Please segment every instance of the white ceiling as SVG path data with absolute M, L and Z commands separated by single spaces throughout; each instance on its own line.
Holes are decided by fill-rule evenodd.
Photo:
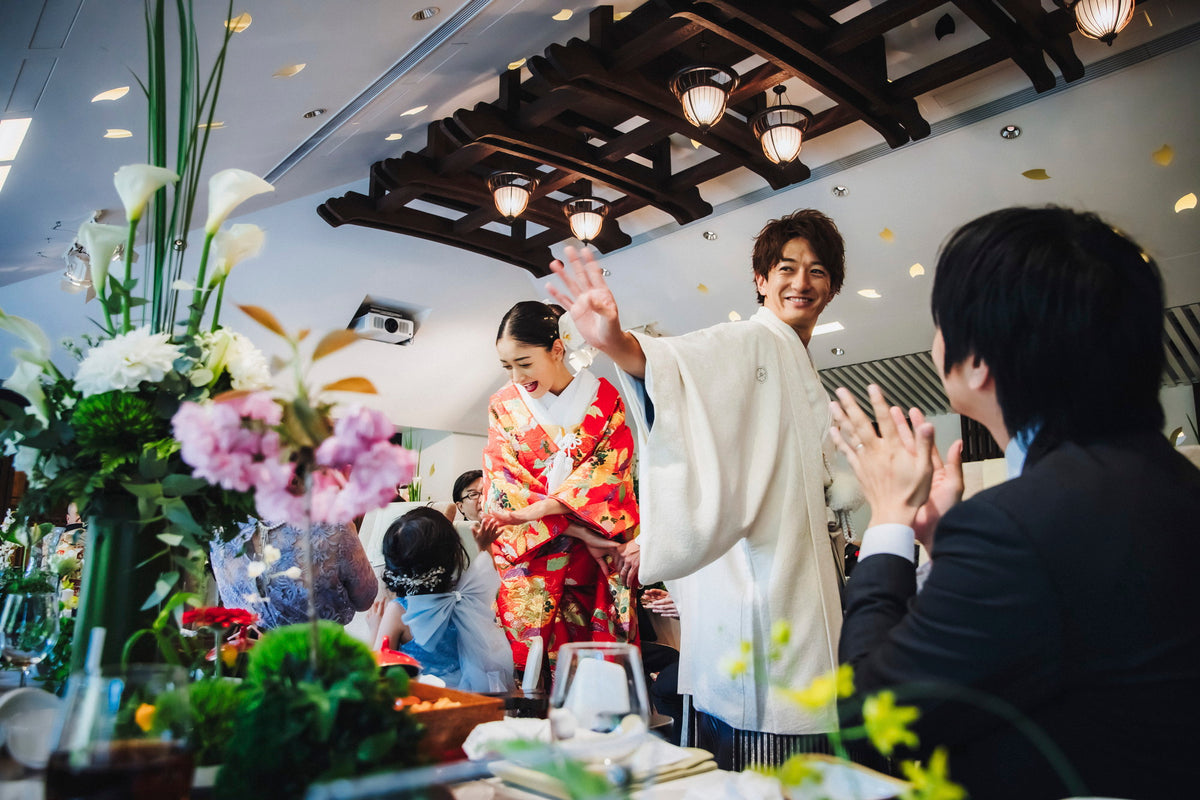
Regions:
M 1200 211 L 1173 212 L 1176 199 L 1200 188 L 1200 108 L 1194 83 L 1200 74 L 1200 43 L 1161 48 L 1200 21 L 1200 2 L 1158 0 L 1143 7 L 1112 49 L 1074 37 L 1089 74 L 1082 82 L 1027 103 L 1028 81 L 1013 67 L 998 67 L 918 99 L 935 134 L 898 150 L 881 153 L 879 136 L 858 124 L 810 142 L 802 155 L 816 176 L 804 185 L 774 194 L 748 172 L 700 188 L 717 213 L 684 228 L 651 211 L 622 224 L 635 244 L 604 259 L 627 326 L 655 322 L 667 333 L 685 332 L 755 310 L 749 265 L 750 241 L 764 221 L 801 207 L 818 207 L 836 219 L 847 241 L 848 282 L 824 317 L 844 323 L 846 331 L 813 339 L 812 351 L 820 368 L 928 349 L 928 293 L 938 245 L 957 224 L 1004 205 L 1057 203 L 1095 210 L 1142 243 L 1164 269 L 1170 305 L 1200 301 Z M 410 347 L 363 342 L 322 363 L 319 377 L 366 374 L 381 390 L 376 402 L 400 425 L 476 433 L 486 430 L 486 399 L 504 381 L 492 345 L 498 320 L 513 302 L 546 294 L 523 270 L 456 249 L 360 227 L 330 228 L 314 212 L 325 198 L 364 189 L 370 163 L 423 145 L 426 123 L 496 95 L 496 77 L 507 63 L 586 32 L 588 4 L 542 0 L 442 3 L 441 14 L 422 24 L 411 20 L 421 1 L 238 0 L 234 12 L 249 11 L 254 24 L 233 39 L 218 116 L 226 127 L 213 133 L 207 161 L 211 170 L 234 166 L 267 175 L 461 9 L 481 11 L 319 143 L 276 182 L 276 193 L 247 204 L 239 219 L 261 225 L 269 236 L 263 256 L 239 266 L 230 281 L 224 319 L 271 351 L 278 348 L 231 304 L 265 305 L 292 328 L 344 327 L 366 294 L 431 309 Z M 63 256 L 78 226 L 98 208 L 117 209 L 107 221 L 121 222 L 111 174 L 119 165 L 145 160 L 143 105 L 131 73 L 143 74 L 141 3 L 136 0 L 0 0 L 0 103 L 11 96 L 1 118 L 33 116 L 33 125 L 0 195 L 0 308 L 38 321 L 54 339 L 87 331 L 98 310 L 58 288 Z M 932 24 L 946 6 L 890 36 L 893 74 L 902 74 L 976 34 L 958 13 L 961 42 L 933 40 Z M 225 3 L 197 2 L 202 49 L 219 39 Z M 120 102 L 89 103 L 95 94 L 125 84 L 134 89 Z M 301 61 L 308 66 L 292 79 L 272 78 L 276 69 Z M 1164 168 L 1150 158 L 1165 143 L 1174 149 L 1174 160 Z M 1022 137 L 1006 142 L 997 134 L 1006 123 L 1022 127 Z M 102 139 L 105 128 L 132 129 L 129 139 Z M 7 338 L 0 343 L 0 375 L 10 371 Z M 1123 53 L 1132 66 L 1116 69 L 1100 60 Z M 1045 168 L 1050 180 L 1030 181 L 1021 172 Z M 576 12 L 567 23 L 549 19 L 563 6 Z M 924 264 L 927 275 L 910 279 L 909 266 Z M 883 295 L 874 301 L 855 294 L 868 287 Z M 330 112 L 314 120 L 302 118 L 313 107 Z M 429 109 L 403 118 L 402 111 L 425 103 Z M 834 184 L 850 188 L 845 198 L 831 195 Z M 38 69 L 49 75 L 39 95 Z

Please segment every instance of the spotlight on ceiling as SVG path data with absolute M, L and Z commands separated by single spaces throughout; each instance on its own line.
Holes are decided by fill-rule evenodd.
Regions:
M 751 129 L 758 140 L 766 157 L 775 164 L 788 164 L 797 158 L 802 148 L 804 134 L 812 120 L 812 114 L 806 108 L 783 103 L 786 88 L 781 84 L 773 88 L 778 100 L 777 104 L 756 113 L 750 119 Z
M 1128 25 L 1133 16 L 1135 0 L 1076 0 L 1072 2 L 1066 0 L 1066 5 L 1074 14 L 1078 30 L 1088 37 L 1102 41 L 1111 46 L 1118 33 Z
M 491 174 L 487 180 L 487 186 L 492 195 L 498 211 L 510 222 L 524 212 L 537 185 L 537 180 L 520 172 L 510 171 L 499 171 Z
M 609 211 L 609 204 L 597 197 L 580 197 L 568 200 L 563 203 L 563 210 L 568 219 L 573 235 L 582 242 L 586 244 L 592 242 L 601 231 L 603 222 Z
M 719 66 L 702 64 L 688 67 L 676 72 L 670 80 L 670 88 L 680 102 L 686 119 L 703 132 L 707 130 L 723 117 L 729 95 L 737 85 L 739 75 L 731 69 Z

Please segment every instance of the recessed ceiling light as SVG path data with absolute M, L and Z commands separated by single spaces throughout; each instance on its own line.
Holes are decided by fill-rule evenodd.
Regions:
M 925 268 L 919 263 L 914 263 L 909 269 L 909 273 L 911 277 L 916 277 L 925 275 Z
M 718 240 L 719 236 L 717 232 L 709 230 L 704 231 L 702 235 L 704 239 L 709 241 L 713 241 Z
M 120 99 L 126 95 L 129 91 L 130 86 L 123 86 L 102 92 L 93 97 L 91 102 L 108 101 Z
M 1000 133 L 1001 137 L 1007 140 L 1012 140 L 1018 138 L 1022 133 L 1021 128 L 1015 125 L 1006 125 L 1001 128 Z
M 813 335 L 821 335 L 844 330 L 844 326 L 839 322 L 835 321 L 814 326 Z
M 400 133 L 392 133 L 385 137 L 385 141 L 397 141 L 401 139 L 403 135 Z
M 427 20 L 435 16 L 440 12 L 440 8 L 435 6 L 430 6 L 420 9 L 412 14 L 412 19 L 419 22 Z
M 856 293 L 865 298 L 874 299 L 878 299 L 882 297 L 876 290 L 872 288 L 860 290 Z
M 279 78 L 290 78 L 305 69 L 307 63 L 299 63 L 295 64 L 287 65 L 274 72 L 272 77 Z
M 1197 204 L 1197 195 L 1194 193 L 1190 193 L 1183 196 L 1175 203 L 1174 209 L 1176 213 L 1196 208 Z
M 848 195 L 849 189 L 842 185 L 836 185 L 831 188 L 831 192 L 834 196 L 841 197 Z
M 14 161 L 31 123 L 31 118 L 18 118 L 0 121 L 0 161 Z
M 567 21 L 573 16 L 573 12 L 569 9 L 564 8 L 556 14 L 552 16 L 552 19 L 556 21 Z
M 527 58 L 522 58 L 518 60 L 511 62 L 507 65 L 507 70 L 512 70 L 519 69 L 525 65 Z
M 233 18 L 228 20 L 224 24 L 229 30 L 235 33 L 239 33 L 244 31 L 249 28 L 252 23 L 252 16 L 248 13 L 243 13 Z
M 835 346 L 835 347 L 831 348 L 831 353 L 836 356 L 842 356 L 845 352 L 843 348 Z
M 602 276 L 607 278 L 612 276 L 612 272 L 606 268 L 601 268 Z
M 1168 438 L 1177 448 L 1185 442 L 1187 437 L 1182 427 L 1178 427 L 1172 431 Z
M 316 108 L 305 113 L 303 117 L 307 119 L 318 117 L 326 113 L 326 109 L 322 108 Z
M 408 116 L 417 114 L 427 109 L 429 105 L 419 105 L 402 112 L 400 116 Z
M 211 123 L 201 123 L 197 125 L 198 129 L 204 129 L 206 128 L 212 130 L 220 129 L 225 127 L 225 123 L 222 121 L 215 121 Z
M 742 318 L 740 314 L 735 310 L 731 310 L 728 315 L 729 321 L 733 322 L 740 321 Z
M 132 137 L 132 132 L 125 129 L 107 129 L 107 130 L 103 138 L 115 139 Z
M 11 165 L 4 165 L 0 167 L 0 191 L 2 189 L 11 169 Z

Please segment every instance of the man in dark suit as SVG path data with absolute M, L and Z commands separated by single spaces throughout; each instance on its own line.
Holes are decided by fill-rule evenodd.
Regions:
M 1158 393 L 1163 366 L 1163 290 L 1157 266 L 1137 245 L 1091 214 L 1048 208 L 1001 210 L 969 223 L 951 237 L 939 259 L 931 300 L 936 332 L 932 351 L 953 409 L 984 424 L 1005 451 L 1015 477 L 960 504 L 962 470 L 938 460 L 931 427 L 916 416 L 912 432 L 899 409 L 889 409 L 877 387 L 870 390 L 879 433 L 843 388 L 834 404 L 835 438 L 859 475 L 873 512 L 855 573 L 848 584 L 839 659 L 854 666 L 856 687 L 862 694 L 892 687 L 899 701 L 920 707 L 920 751 L 947 746 L 951 778 L 965 785 L 974 800 L 993 798 L 1048 799 L 1087 794 L 1131 798 L 1196 797 L 1200 778 L 1200 620 L 1200 472 L 1166 442 Z M 933 568 L 919 594 L 914 582 L 914 536 L 931 549 Z

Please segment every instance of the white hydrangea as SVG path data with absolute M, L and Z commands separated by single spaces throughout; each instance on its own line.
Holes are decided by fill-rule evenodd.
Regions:
M 75 385 L 80 394 L 85 397 L 116 390 L 125 391 L 136 389 L 142 382 L 160 382 L 182 353 L 178 346 L 170 344 L 168 333 L 151 334 L 148 325 L 103 342 L 91 350 L 81 363 L 75 377 Z

